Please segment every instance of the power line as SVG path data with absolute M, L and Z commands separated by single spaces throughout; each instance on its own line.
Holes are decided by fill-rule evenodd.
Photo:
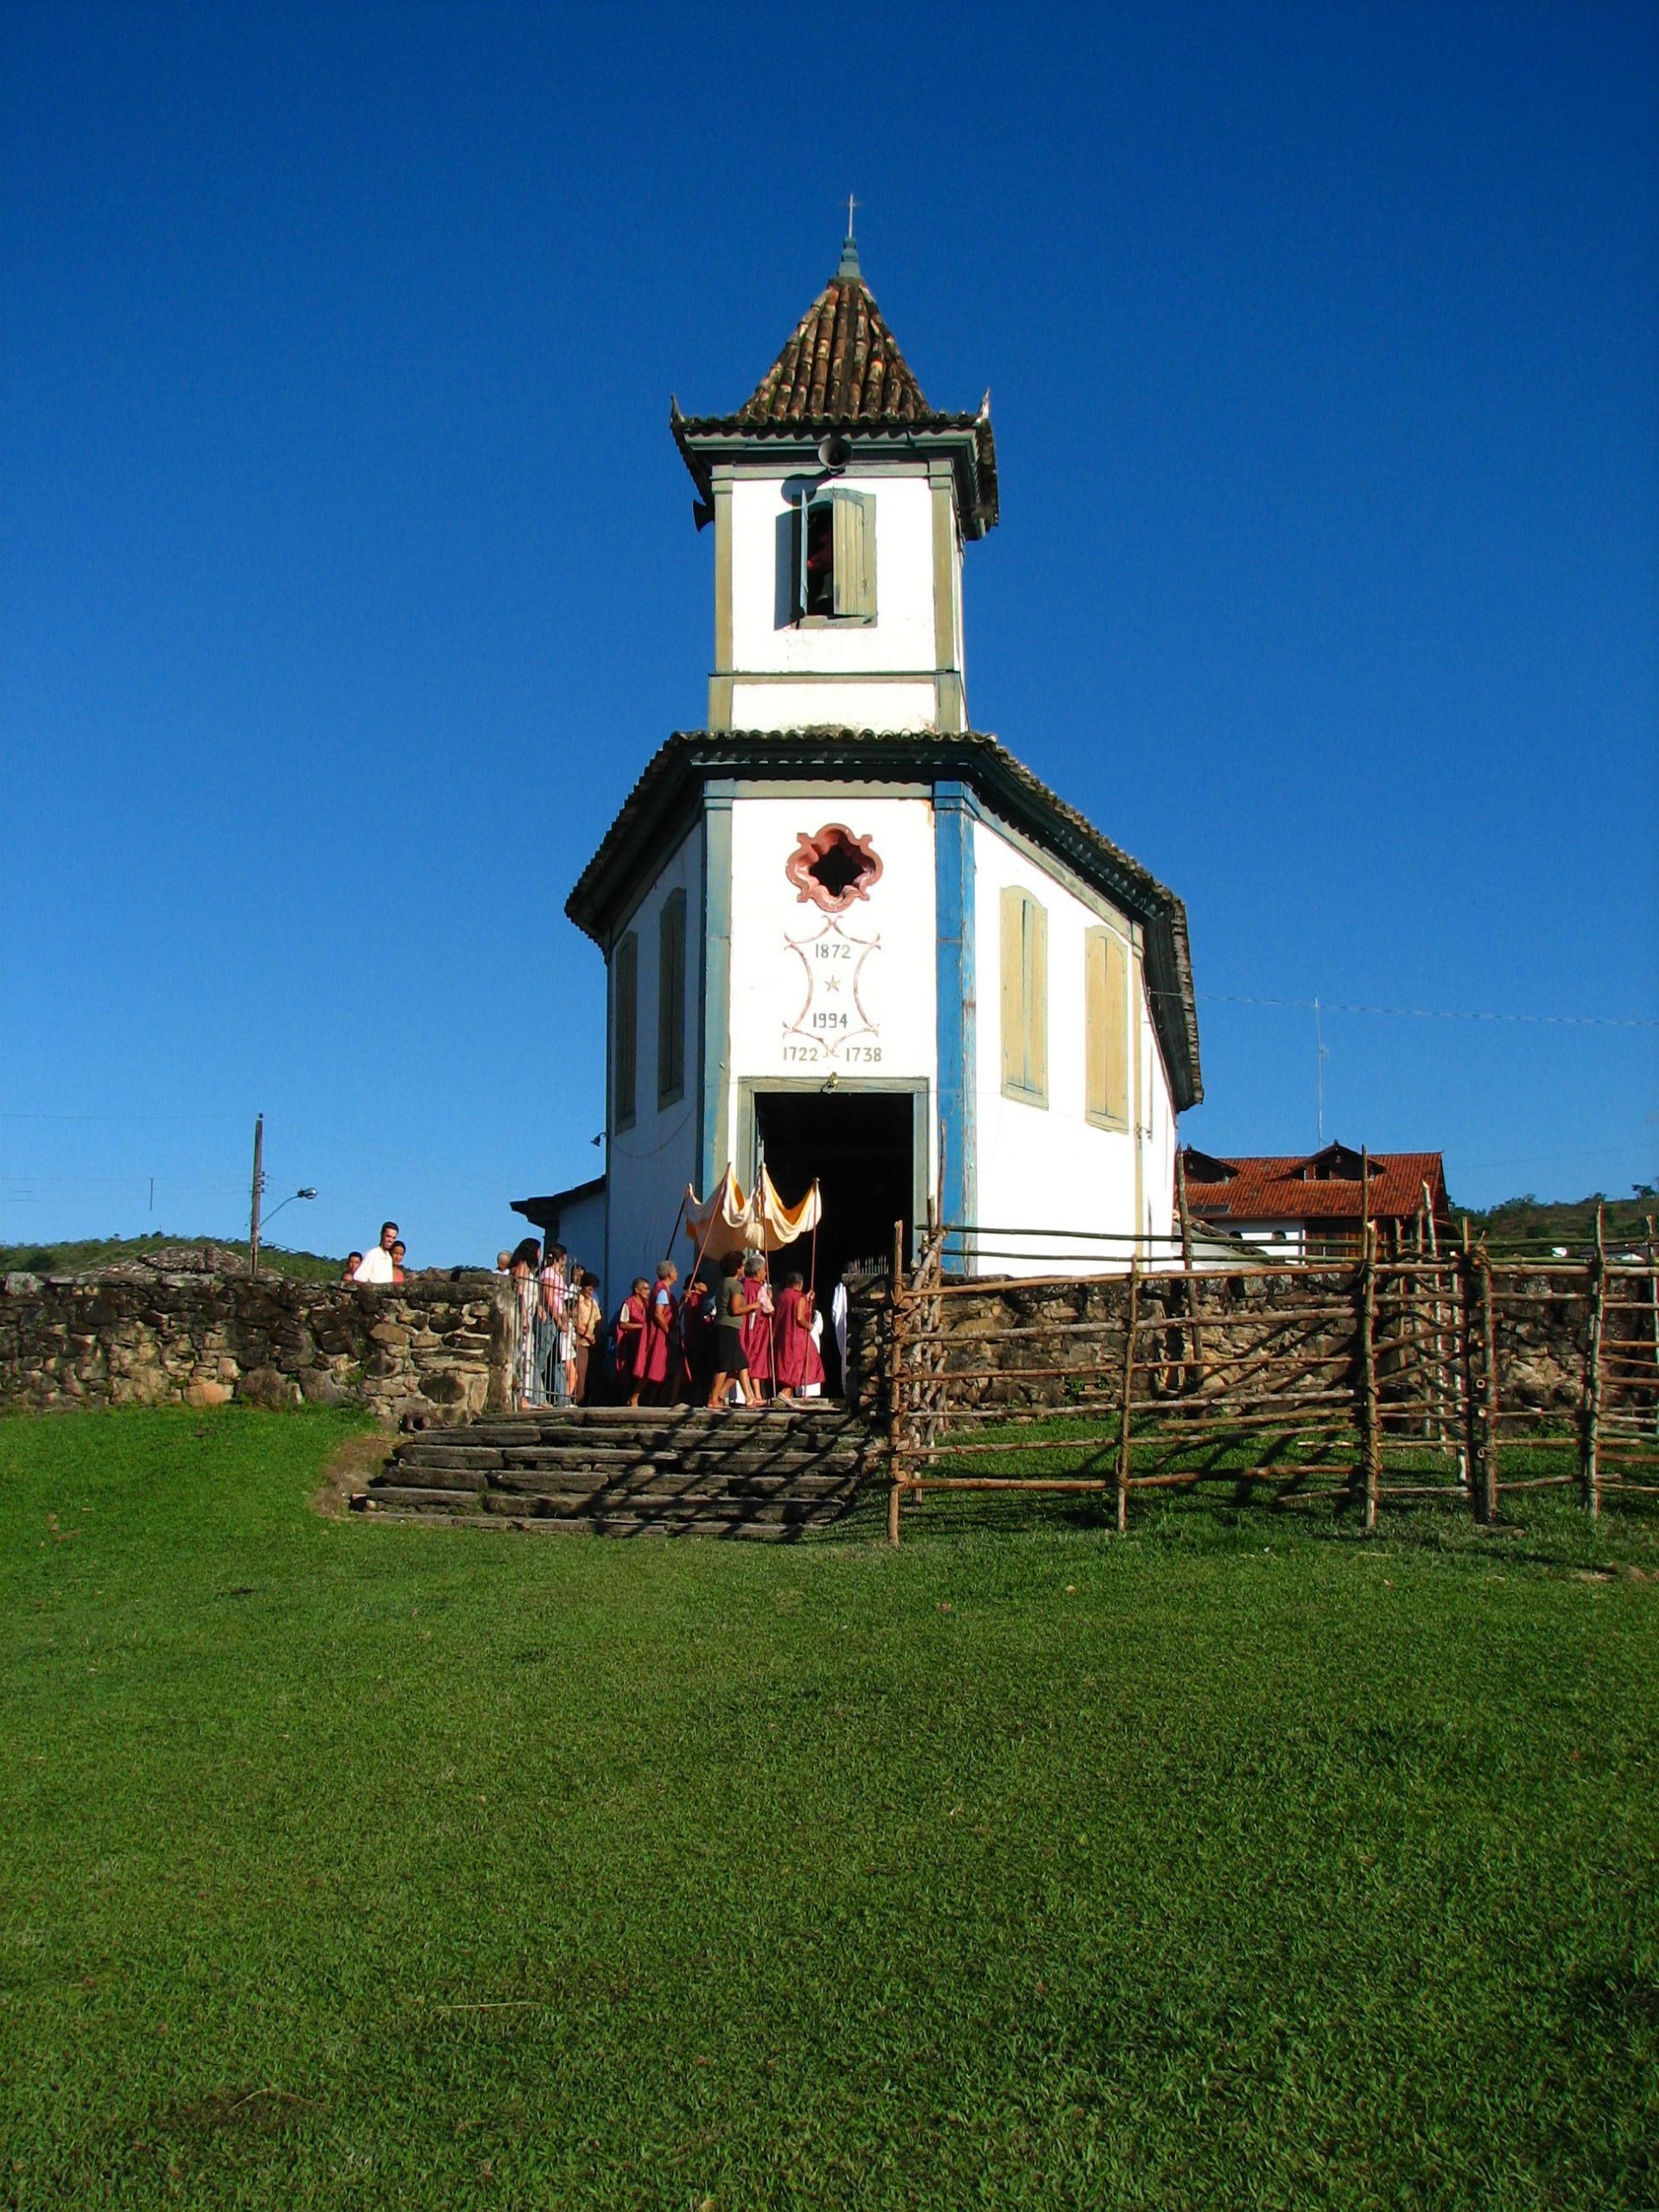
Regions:
M 1325 999 L 1302 1001 L 1287 998 L 1251 996 L 1205 992 L 1194 995 L 1205 1001 L 1281 1009 L 1441 1020 L 1624 1028 L 1659 1028 L 1659 1017 L 1602 1017 L 1546 1014 L 1393 1007 L 1333 1001 Z M 1175 998 L 1185 996 L 1179 991 L 1167 990 L 1153 995 Z
M 28 1110 L 0 1109 L 0 1120 L 65 1122 L 121 1122 L 242 1121 L 245 1116 L 233 1112 L 171 1113 L 76 1113 L 64 1114 Z

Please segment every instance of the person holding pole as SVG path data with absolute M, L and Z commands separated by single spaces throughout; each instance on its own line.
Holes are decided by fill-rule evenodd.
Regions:
M 747 1407 L 754 1402 L 747 1371 L 748 1363 L 744 1345 L 744 1331 L 753 1307 L 747 1294 L 741 1254 L 735 1251 L 727 1254 L 720 1262 L 721 1279 L 715 1331 L 715 1371 L 708 1403 L 712 1408 L 724 1407 L 732 1383 L 740 1387 L 743 1404 Z

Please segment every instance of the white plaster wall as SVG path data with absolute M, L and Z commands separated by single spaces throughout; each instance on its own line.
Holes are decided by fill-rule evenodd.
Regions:
M 602 1270 L 607 1299 L 622 1295 L 633 1274 L 652 1273 L 658 1260 L 669 1255 L 669 1240 L 685 1186 L 696 1175 L 697 1103 L 697 1022 L 703 942 L 701 923 L 701 841 L 695 831 L 671 855 L 627 925 L 639 938 L 638 1063 L 635 1123 L 626 1130 L 612 1129 L 607 1156 L 607 1191 L 606 1258 Z M 684 889 L 687 900 L 685 1085 L 680 1100 L 660 1111 L 658 1107 L 658 936 L 662 904 L 676 887 Z
M 599 1274 L 601 1279 L 601 1300 L 608 1296 L 609 1285 L 606 1278 L 607 1193 L 602 1191 L 569 1204 L 562 1209 L 558 1241 L 563 1243 L 572 1263 Z
M 733 727 L 742 729 L 779 730 L 823 726 L 892 731 L 923 730 L 933 726 L 937 711 L 937 696 L 933 681 L 909 682 L 826 680 L 745 684 L 741 678 L 734 683 Z
M 734 804 L 730 1018 L 732 1096 L 727 1154 L 735 1155 L 738 1084 L 744 1077 L 823 1078 L 836 1074 L 843 1088 L 879 1078 L 925 1078 L 936 1096 L 936 890 L 932 807 L 925 798 L 859 798 L 831 785 L 799 790 L 782 798 L 738 798 Z M 830 822 L 871 839 L 884 871 L 867 898 L 831 920 L 816 904 L 803 902 L 784 870 L 801 832 L 812 836 Z M 837 957 L 822 959 L 811 943 L 797 952 L 789 940 L 820 938 Z M 817 1027 L 817 1015 L 848 1015 L 846 1029 Z
M 1104 920 L 1129 939 L 1129 927 L 1085 904 L 986 822 L 974 830 L 976 998 L 977 1214 L 981 1224 L 1027 1232 L 1022 1238 L 982 1236 L 978 1271 L 1027 1274 L 1076 1266 L 1092 1271 L 1128 1267 L 1130 1244 L 1031 1235 L 1042 1230 L 1138 1234 L 1168 1231 L 1173 1187 L 1173 1116 L 1141 994 L 1140 1122 L 1153 1136 L 1142 1139 L 1142 1198 L 1137 1217 L 1135 1134 L 1100 1129 L 1086 1119 L 1084 1050 L 1084 937 Z M 1046 908 L 1048 957 L 1048 1104 L 1036 1107 L 1001 1094 L 1000 894 L 1007 885 L 1027 889 Z
M 874 496 L 876 503 L 877 619 L 874 624 L 798 625 L 779 620 L 778 579 L 779 518 L 790 512 L 785 479 L 739 478 L 732 491 L 733 664 L 734 671 L 844 673 L 934 669 L 931 493 L 924 463 L 916 476 L 845 474 L 836 484 Z
M 1133 971 L 1141 1065 L 1142 1185 L 1143 1224 L 1150 1238 L 1170 1241 L 1179 1236 L 1179 1221 L 1174 1193 L 1175 1157 L 1179 1144 L 1178 1123 L 1167 1075 L 1152 1020 L 1150 1002 L 1147 995 L 1144 962 L 1137 959 Z M 1152 1243 L 1152 1255 L 1160 1259 L 1179 1249 L 1173 1241 Z

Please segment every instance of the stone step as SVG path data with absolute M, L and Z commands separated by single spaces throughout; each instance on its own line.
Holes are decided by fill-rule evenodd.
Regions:
M 622 1477 L 635 1470 L 677 1471 L 693 1475 L 734 1474 L 754 1471 L 857 1472 L 870 1455 L 849 1446 L 818 1450 L 803 1446 L 749 1447 L 728 1451 L 709 1448 L 617 1450 L 564 1446 L 495 1449 L 420 1443 L 399 1447 L 391 1464 L 400 1469 L 492 1474 L 504 1471 L 585 1470 Z
M 511 1519 L 477 1514 L 468 1515 L 410 1511 L 393 1516 L 403 1525 L 484 1528 L 516 1532 L 581 1536 L 656 1538 L 691 1537 L 781 1542 L 797 1540 L 807 1532 L 807 1524 L 709 1517 L 700 1520 L 642 1522 L 623 1516 L 523 1517 Z
M 493 1470 L 478 1486 L 520 1496 L 563 1492 L 633 1495 L 652 1491 L 664 1495 L 706 1496 L 779 1493 L 823 1494 L 849 1491 L 858 1486 L 857 1471 L 776 1470 L 759 1469 L 717 1474 L 646 1465 L 620 1473 L 586 1468 Z M 392 1481 L 441 1488 L 464 1487 L 453 1471 L 389 1470 Z
M 868 1426 L 837 1403 L 741 1415 L 702 1408 L 552 1408 L 407 1437 L 371 1481 L 359 1509 L 398 1520 L 614 1535 L 688 1534 L 785 1535 L 832 1522 L 849 1509 L 878 1450 Z
M 506 1429 L 473 1424 L 454 1429 L 428 1429 L 404 1443 L 453 1448 L 460 1444 L 476 1451 L 748 1451 L 790 1446 L 793 1449 L 854 1449 L 870 1441 L 862 1422 L 804 1422 L 760 1414 L 747 1421 L 741 1415 L 712 1415 L 711 1421 L 640 1423 L 606 1422 L 605 1427 L 543 1422 Z

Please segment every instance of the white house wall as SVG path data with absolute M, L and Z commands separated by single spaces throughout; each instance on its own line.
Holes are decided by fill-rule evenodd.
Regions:
M 737 1160 L 739 1086 L 744 1078 L 828 1081 L 833 1074 L 845 1090 L 876 1081 L 923 1079 L 937 1096 L 936 920 L 932 808 L 926 798 L 856 798 L 843 789 L 809 787 L 785 797 L 740 798 L 734 803 L 730 1007 L 732 1092 L 727 1149 L 743 1176 L 750 1163 Z M 869 840 L 884 868 L 868 897 L 835 918 L 801 897 L 784 871 L 802 832 L 810 836 L 834 822 Z
M 1074 1265 L 1091 1269 L 1127 1266 L 1131 1247 L 1126 1241 L 1092 1243 L 1030 1233 L 1048 1230 L 1113 1232 L 1118 1238 L 1170 1232 L 1175 1130 L 1167 1084 L 1150 1023 L 1133 931 L 1127 923 L 1085 903 L 987 822 L 974 828 L 976 1014 L 977 1220 L 989 1228 L 1026 1232 L 1021 1237 L 982 1236 L 977 1265 L 981 1273 L 1038 1274 Z M 1039 1105 L 1006 1096 L 1001 1084 L 1000 894 L 1008 886 L 1026 890 L 1047 912 L 1048 1103 Z M 1139 1128 L 1118 1133 L 1087 1120 L 1084 1052 L 1085 932 L 1105 923 L 1130 944 L 1130 1092 Z
M 635 1274 L 651 1274 L 658 1260 L 669 1255 L 668 1242 L 687 1183 L 695 1178 L 698 1106 L 697 1014 L 703 943 L 701 925 L 701 842 L 695 831 L 672 853 L 627 925 L 639 939 L 636 1119 L 626 1130 L 614 1128 L 613 1065 L 609 1090 L 613 1123 L 607 1153 L 606 1294 L 613 1302 Z M 687 903 L 684 1085 L 681 1098 L 664 1109 L 658 1107 L 658 929 L 663 904 L 677 888 L 685 891 Z M 613 1052 L 614 1009 L 609 1039 Z

